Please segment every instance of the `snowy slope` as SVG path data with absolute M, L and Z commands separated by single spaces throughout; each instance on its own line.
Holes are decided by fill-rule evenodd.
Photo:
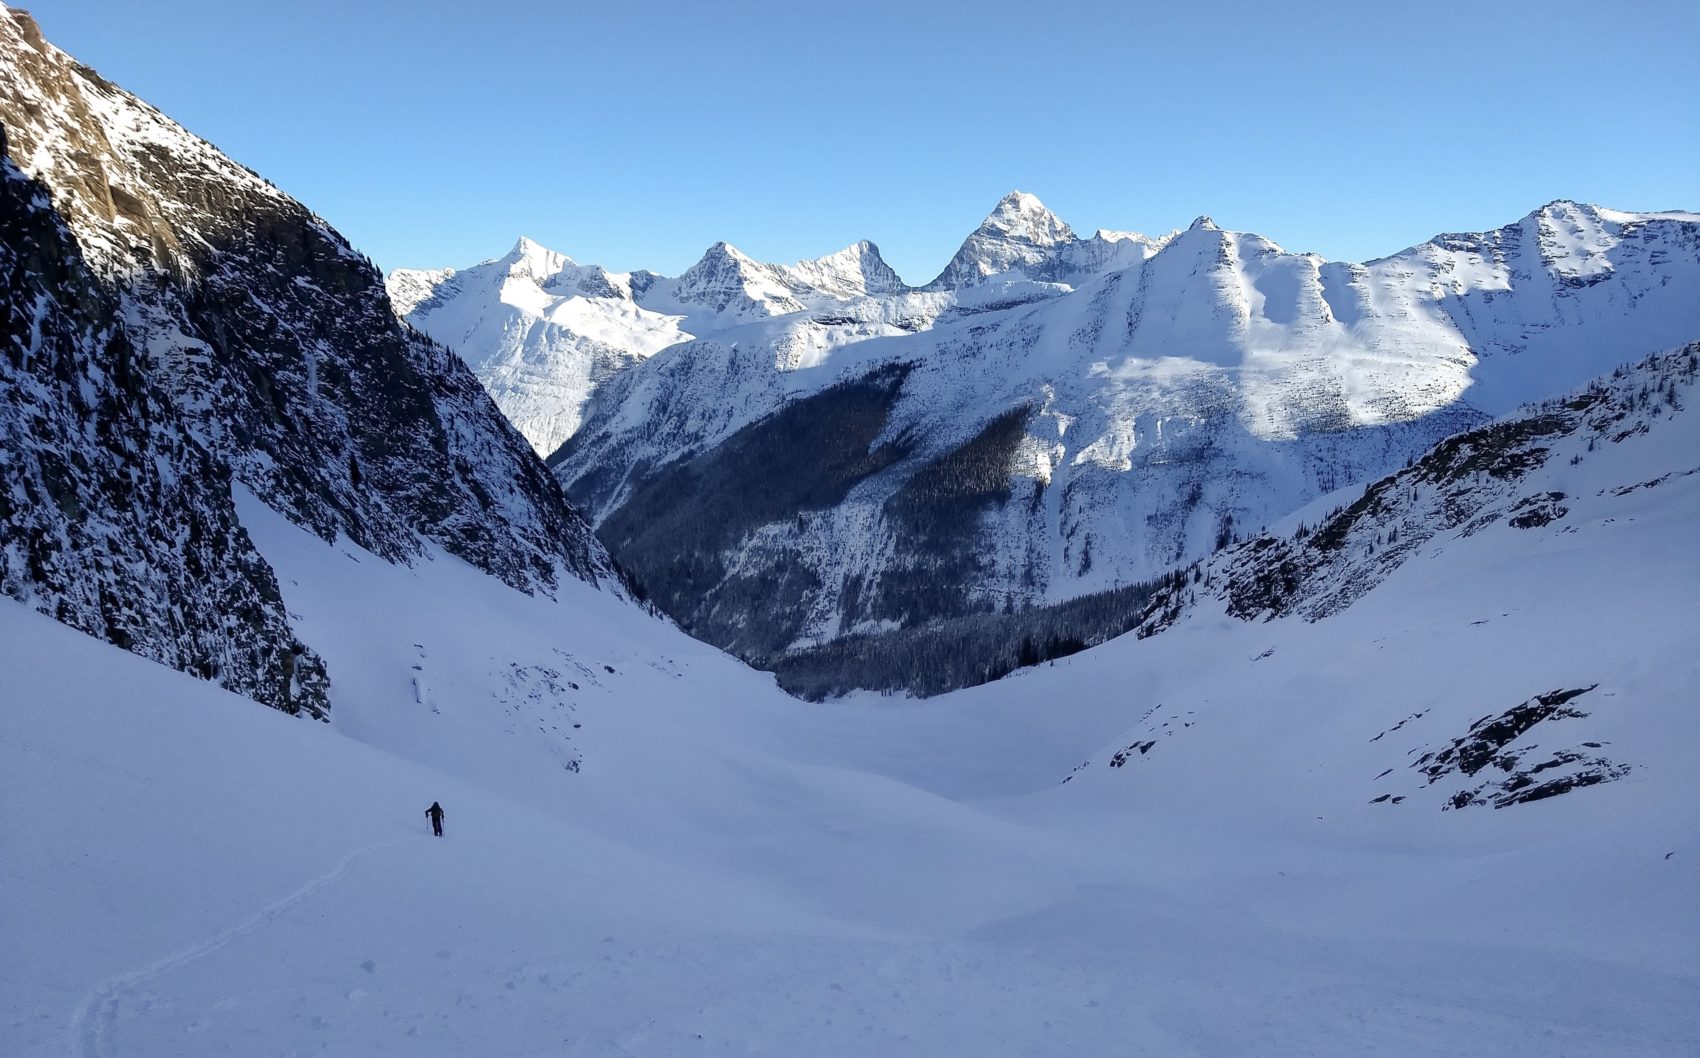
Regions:
M 1700 1028 L 1700 916 L 1691 897 L 1700 819 L 1691 766 L 1700 731 L 1688 694 L 1700 681 L 1692 524 L 1700 508 L 1691 373 L 1673 360 L 1680 411 L 1649 401 L 1646 429 L 1588 451 L 1584 434 L 1566 438 L 1532 484 L 1577 498 L 1560 521 L 1434 537 L 1337 615 L 1244 621 L 1204 607 L 1174 626 L 917 706 L 873 697 L 802 707 L 757 674 L 602 592 L 567 584 L 559 601 L 519 593 L 443 553 L 407 568 L 303 532 L 249 496 L 237 504 L 296 621 L 329 652 L 333 724 L 306 726 L 87 638 L 6 600 L 0 615 L 0 774 L 12 823 L 0 848 L 0 1022 L 23 1054 L 552 1053 L 1355 1055 L 1363 1053 L 1684 1056 Z M 1587 688 L 1504 747 L 1528 760 L 1579 748 L 1619 766 L 1612 781 L 1509 807 L 1448 808 L 1464 776 L 1428 782 L 1420 759 L 1543 694 Z M 429 838 L 420 813 L 435 798 L 448 810 L 446 839 Z

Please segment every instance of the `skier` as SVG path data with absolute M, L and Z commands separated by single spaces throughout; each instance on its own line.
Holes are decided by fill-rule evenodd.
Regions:
M 434 801 L 430 808 L 425 811 L 431 822 L 435 836 L 439 837 L 443 836 L 443 826 L 442 821 L 445 813 L 440 804 Z

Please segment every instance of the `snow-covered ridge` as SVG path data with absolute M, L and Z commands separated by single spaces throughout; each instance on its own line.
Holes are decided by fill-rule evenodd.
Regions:
M 293 637 L 271 570 L 254 552 L 229 504 L 231 480 L 326 541 L 347 540 L 388 561 L 411 563 L 445 552 L 522 591 L 552 593 L 566 580 L 583 579 L 620 592 L 620 579 L 586 525 L 460 358 L 396 320 L 377 270 L 318 217 L 206 143 L 44 41 L 27 14 L 0 8 L 0 120 L 5 132 L 6 262 L 11 357 L 0 358 L 1 431 L 20 438 L 16 460 L 0 460 L 0 508 L 0 580 L 5 592 L 88 631 L 280 707 L 324 714 L 324 671 L 312 647 Z
M 1700 374 L 1700 343 L 1694 343 L 1618 369 L 1572 394 L 1533 403 L 1497 421 L 1446 439 L 1410 465 L 1370 485 L 1350 502 L 1310 523 L 1302 513 L 1289 519 L 1286 536 L 1260 535 L 1213 557 L 1154 599 L 1137 632 L 1149 637 L 1197 614 L 1223 613 L 1249 622 L 1295 615 L 1314 622 L 1340 613 L 1413 559 L 1433 554 L 1448 539 L 1466 539 L 1484 531 L 1541 538 L 1570 532 L 1617 509 L 1625 497 L 1700 474 L 1700 412 L 1693 411 Z
M 882 258 L 877 246 L 864 239 L 844 249 L 817 259 L 801 261 L 784 270 L 806 288 L 832 297 L 846 299 L 868 295 L 889 295 L 904 293 L 909 289 L 898 275 Z
M 461 353 L 504 412 L 542 456 L 554 452 L 578 427 L 589 399 L 608 378 L 675 344 L 769 318 L 824 312 L 829 318 L 899 316 L 912 327 L 936 314 L 927 298 L 911 309 L 908 289 L 871 242 L 861 242 L 824 257 L 783 266 L 760 263 L 729 244 L 718 243 L 684 274 L 673 279 L 648 273 L 613 273 L 594 265 L 582 265 L 523 236 L 507 255 L 464 269 L 394 270 L 386 280 L 394 310 L 415 327 Z
M 690 339 L 683 315 L 647 309 L 636 297 L 653 277 L 610 272 L 596 265 L 584 266 L 523 236 L 506 255 L 465 269 L 395 270 L 385 280 L 394 310 L 423 332 L 461 353 L 506 416 L 540 453 L 550 451 L 577 429 L 584 404 L 602 381 L 661 349 Z
M 510 253 L 506 282 L 455 282 L 453 270 L 395 272 L 390 281 L 397 312 L 464 355 L 541 453 L 550 453 L 582 423 L 590 399 L 607 379 L 671 344 L 716 337 L 770 349 L 777 369 L 819 365 L 831 352 L 878 338 L 927 330 L 939 322 L 1058 298 L 1075 307 L 1059 314 L 1091 313 L 1089 287 L 1131 270 L 1117 285 L 1142 288 L 1114 355 L 1221 363 L 1261 359 L 1276 366 L 1307 350 L 1316 364 L 1335 359 L 1363 380 L 1344 398 L 1371 421 L 1407 418 L 1455 400 L 1471 386 L 1470 404 L 1497 414 L 1547 386 L 1573 385 L 1593 375 L 1596 364 L 1563 336 L 1600 313 L 1629 321 L 1628 337 L 1641 352 L 1687 338 L 1684 299 L 1696 250 L 1694 213 L 1635 214 L 1558 201 L 1494 233 L 1447 234 L 1391 257 L 1354 265 L 1289 253 L 1255 233 L 1225 232 L 1206 216 L 1161 238 L 1108 230 L 1082 240 L 1032 194 L 1013 192 L 999 203 L 921 298 L 885 265 L 870 242 L 790 266 L 764 264 L 721 242 L 677 280 L 640 272 L 622 279 L 537 247 L 544 267 Z M 1387 394 L 1376 359 L 1448 361 L 1454 364 L 1431 379 Z M 1316 414 L 1278 404 L 1248 409 L 1249 427 L 1263 436 L 1291 435 L 1295 422 Z M 1566 292 L 1609 278 L 1623 288 L 1566 314 Z M 1531 363 L 1477 369 L 1472 357 L 1540 352 L 1532 380 L 1515 377 Z M 550 315 L 563 298 L 576 304 L 588 335 Z M 565 264 L 549 295 L 516 296 L 504 283 L 541 285 Z M 645 311 L 597 309 L 598 296 L 615 296 Z M 1514 307 L 1492 304 L 1508 294 L 1520 302 Z M 645 313 L 678 318 L 671 328 Z M 866 329 L 874 318 L 895 328 Z
M 974 314 L 1064 294 L 1075 284 L 1143 261 L 1165 243 L 1131 232 L 1101 231 L 1082 241 L 1031 194 L 1008 195 L 963 246 L 946 274 L 920 290 L 911 287 L 883 260 L 876 245 L 865 239 L 834 253 L 789 265 L 763 263 L 724 241 L 716 244 L 679 277 L 606 272 L 522 238 L 509 254 L 468 268 L 396 269 L 386 279 L 395 311 L 411 324 L 462 354 L 500 406 L 541 455 L 551 454 L 577 430 L 592 395 L 607 379 L 670 345 L 731 334 L 748 325 L 782 321 L 755 340 L 775 346 L 779 363 L 793 367 L 817 361 L 826 349 L 926 329 L 942 316 Z

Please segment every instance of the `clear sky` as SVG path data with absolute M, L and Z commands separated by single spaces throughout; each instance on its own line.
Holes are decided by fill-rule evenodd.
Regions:
M 1162 233 L 1207 212 L 1223 227 L 1260 232 L 1289 248 L 1346 260 L 1382 256 L 1443 231 L 1494 228 L 1558 197 L 1635 210 L 1700 209 L 1700 10 L 1695 0 L 1171 2 L 764 3 L 735 0 L 459 0 L 168 0 L 40 0 L 30 6 L 50 39 L 309 204 L 385 267 L 465 265 L 503 253 L 521 233 L 583 261 L 676 274 L 721 238 L 762 259 L 789 262 L 871 238 L 909 282 L 926 282 L 1007 190 L 1034 192 L 1084 235 L 1099 226 Z

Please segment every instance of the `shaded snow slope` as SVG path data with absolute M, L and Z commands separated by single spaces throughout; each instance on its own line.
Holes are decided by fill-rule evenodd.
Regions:
M 1552 467 L 1549 485 L 1579 499 L 1558 522 L 1434 538 L 1336 615 L 1246 621 L 1204 610 L 1147 639 L 1128 637 L 996 683 L 916 704 L 872 697 L 803 706 L 736 662 L 588 586 L 565 584 L 559 600 L 520 594 L 445 553 L 402 567 L 300 530 L 250 496 L 236 503 L 295 620 L 337 673 L 331 726 L 298 724 L 0 601 L 0 777 L 11 822 L 0 848 L 0 1022 L 22 1054 L 151 1055 L 336 1053 L 658 1055 L 694 1050 L 824 1055 L 1459 1053 L 1681 1056 L 1698 1033 L 1700 916 L 1691 897 L 1700 821 L 1691 765 L 1700 732 L 1689 694 L 1700 682 L 1692 537 L 1700 475 L 1667 475 L 1693 453 L 1686 411 Z M 1450 807 L 1458 790 L 1573 751 L 1612 762 L 1611 780 L 1507 807 Z M 421 812 L 434 799 L 447 808 L 447 838 L 429 838 Z M 1545 714 L 1538 698 L 1578 690 Z

